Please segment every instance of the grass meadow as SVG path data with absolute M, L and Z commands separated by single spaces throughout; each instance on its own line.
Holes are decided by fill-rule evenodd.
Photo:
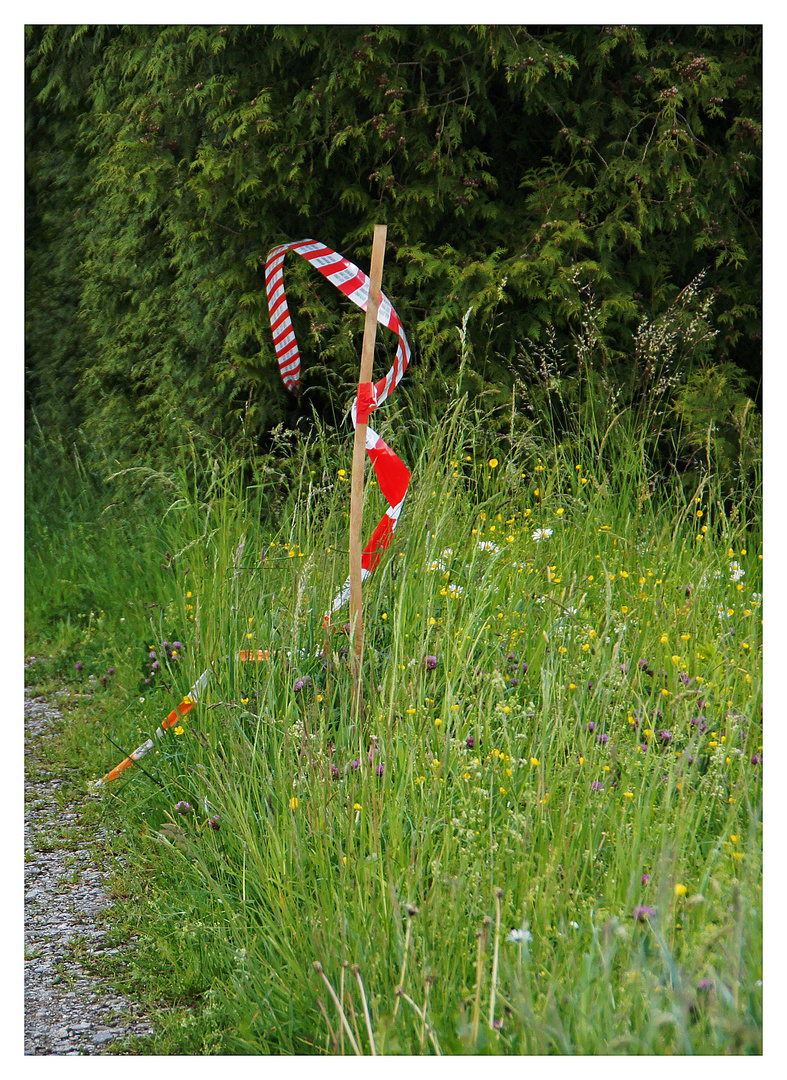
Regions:
M 347 574 L 350 439 L 318 434 L 298 444 L 287 469 L 188 452 L 167 471 L 90 466 L 33 433 L 27 449 L 27 652 L 40 658 L 30 676 L 40 688 L 65 688 L 69 714 L 57 751 L 83 789 L 147 738 L 208 666 L 213 672 L 200 703 L 145 759 L 87 802 L 88 812 L 114 825 L 126 866 L 112 882 L 117 940 L 137 936 L 134 950 L 104 972 L 160 1008 L 153 1053 L 205 1055 L 756 1055 L 762 1053 L 762 549 L 758 484 L 741 478 L 734 494 L 722 489 L 709 453 L 692 486 L 650 464 L 647 424 L 632 412 L 563 442 L 536 423 L 491 432 L 464 399 L 432 425 L 408 423 L 395 403 L 374 423 L 414 473 L 395 541 L 364 588 L 363 711 L 354 714 L 345 608 L 326 631 L 322 616 Z M 366 535 L 385 506 L 367 478 Z M 265 662 L 237 663 L 239 649 L 267 650 Z

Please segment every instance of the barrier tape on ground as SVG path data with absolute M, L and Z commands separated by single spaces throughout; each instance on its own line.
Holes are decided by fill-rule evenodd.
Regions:
M 96 790 L 116 779 L 124 771 L 147 754 L 156 744 L 156 739 L 161 739 L 169 731 L 177 727 L 187 716 L 199 700 L 212 675 L 212 668 L 208 668 L 199 678 L 181 702 L 172 710 L 154 733 L 155 738 L 147 740 L 101 778 L 88 784 L 91 789 Z M 244 650 L 235 655 L 239 662 L 257 662 L 271 659 L 267 650 Z
M 390 301 L 381 293 L 377 321 L 394 332 L 399 337 L 394 362 L 385 377 L 376 383 L 360 384 L 351 411 L 353 426 L 366 421 L 366 449 L 381 491 L 389 505 L 362 553 L 361 571 L 362 581 L 367 579 L 379 563 L 382 553 L 389 545 L 400 516 L 410 479 L 410 470 L 368 423 L 368 418 L 387 398 L 400 381 L 410 361 L 411 352 L 402 324 Z M 274 345 L 280 372 L 286 387 L 298 397 L 300 390 L 300 355 L 288 308 L 283 279 L 283 264 L 287 253 L 291 251 L 301 256 L 364 312 L 368 306 L 370 279 L 357 266 L 320 242 L 311 238 L 275 247 L 267 256 L 265 281 Z M 213 672 L 209 667 L 200 677 L 180 704 L 173 709 L 155 732 L 156 740 L 183 721 L 201 696 Z M 155 747 L 155 739 L 149 739 L 100 779 L 90 784 L 94 790 L 109 783 Z M 350 581 L 348 577 L 323 619 L 325 623 L 349 601 Z M 263 650 L 238 652 L 236 659 L 242 662 L 257 662 L 269 659 L 269 654 Z

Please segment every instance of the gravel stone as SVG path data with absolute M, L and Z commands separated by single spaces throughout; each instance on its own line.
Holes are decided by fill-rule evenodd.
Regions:
M 108 947 L 97 917 L 113 903 L 103 887 L 120 860 L 112 852 L 110 838 L 103 828 L 82 824 L 81 808 L 91 796 L 87 794 L 61 806 L 55 795 L 62 782 L 29 765 L 30 755 L 26 752 L 24 833 L 25 839 L 25 1009 L 24 1054 L 73 1056 L 111 1054 L 113 1042 L 127 1036 L 143 1037 L 153 1035 L 152 1019 L 141 1014 L 139 1006 L 83 967 L 75 956 L 81 948 L 95 955 L 116 955 L 120 950 Z M 51 738 L 51 722 L 62 717 L 55 705 L 25 690 L 25 746 Z M 55 839 L 66 825 L 69 830 L 68 847 L 58 847 Z M 102 867 L 97 866 L 96 842 L 103 842 Z

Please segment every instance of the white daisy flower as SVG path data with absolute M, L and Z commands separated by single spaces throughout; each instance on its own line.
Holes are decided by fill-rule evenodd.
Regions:
M 532 935 L 528 928 L 528 924 L 524 923 L 522 927 L 511 931 L 508 933 L 506 940 L 513 943 L 528 943 L 533 940 Z

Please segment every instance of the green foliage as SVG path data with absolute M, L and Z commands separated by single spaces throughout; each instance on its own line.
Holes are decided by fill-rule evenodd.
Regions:
M 347 493 L 344 446 L 322 434 L 292 452 L 286 505 L 270 514 L 266 464 L 184 457 L 166 470 L 94 476 L 44 439 L 30 447 L 28 540 L 29 644 L 51 655 L 49 671 L 77 679 L 90 721 L 68 725 L 84 779 L 94 779 L 149 736 L 209 664 L 213 675 L 193 713 L 107 790 L 93 813 L 106 815 L 127 867 L 115 882 L 114 933 L 140 939 L 117 973 L 126 990 L 156 1003 L 155 1054 L 317 1055 L 377 1051 L 385 1055 L 760 1054 L 762 1028 L 762 542 L 756 469 L 739 477 L 731 501 L 710 451 L 695 490 L 653 469 L 660 429 L 674 422 L 660 395 L 606 413 L 605 385 L 563 401 L 565 424 L 549 426 L 560 400 L 548 384 L 522 424 L 523 396 L 513 395 L 507 433 L 484 430 L 473 404 L 460 397 L 431 430 L 407 426 L 413 481 L 393 545 L 364 589 L 364 712 L 354 719 L 347 636 L 340 622 L 325 631 L 321 616 L 346 573 Z M 641 349 L 658 378 L 670 378 L 682 341 L 662 325 L 643 331 Z M 71 634 L 61 605 L 89 599 L 60 593 L 69 582 L 91 589 L 89 615 Z M 155 647 L 164 671 L 152 684 L 138 685 L 141 641 Z M 249 665 L 234 660 L 238 648 L 267 649 L 270 659 Z M 586 439 L 560 438 L 559 428 L 584 423 Z M 177 629 L 183 648 L 158 649 Z M 106 687 L 98 677 L 110 661 L 115 672 Z
M 523 343 L 567 345 L 582 331 L 583 290 L 591 289 L 597 305 L 595 331 L 607 361 L 601 375 L 611 386 L 626 385 L 637 366 L 638 327 L 656 324 L 701 271 L 715 310 L 708 363 L 759 378 L 761 82 L 760 27 L 211 26 L 37 27 L 28 32 L 28 358 L 31 401 L 43 424 L 83 431 L 90 442 L 157 465 L 187 440 L 256 447 L 276 425 L 299 418 L 277 376 L 260 265 L 273 244 L 312 234 L 366 267 L 374 222 L 388 222 L 385 283 L 415 347 L 414 393 L 440 412 L 457 388 L 456 336 L 465 319 L 468 388 L 502 401 L 523 373 Z M 286 275 L 306 370 L 302 406 L 336 426 L 354 389 L 362 318 L 306 267 L 287 264 Z M 697 358 L 687 353 L 682 375 L 688 378 Z M 688 391 L 679 404 L 683 417 L 693 404 Z

